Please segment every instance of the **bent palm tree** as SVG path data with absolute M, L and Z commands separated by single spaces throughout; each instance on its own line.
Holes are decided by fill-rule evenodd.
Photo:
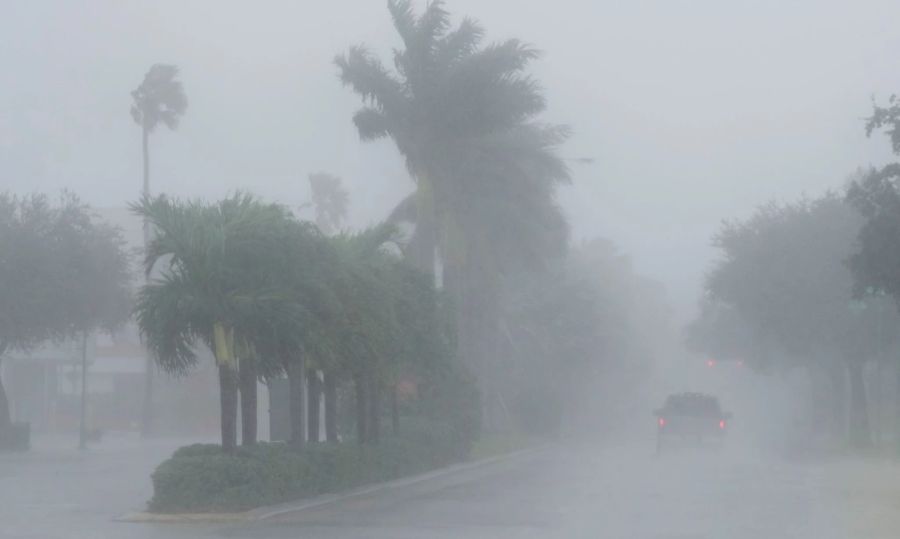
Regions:
M 525 72 L 539 52 L 516 39 L 483 46 L 484 29 L 469 18 L 453 29 L 442 1 L 431 1 L 423 13 L 417 17 L 409 0 L 390 0 L 389 10 L 405 48 L 394 53 L 395 72 L 391 72 L 363 46 L 356 46 L 335 59 L 343 83 L 355 90 L 365 104 L 352 118 L 363 141 L 391 137 L 404 159 L 417 188 L 413 196 L 399 206 L 393 218 L 415 220 L 416 227 L 408 253 L 418 268 L 433 273 L 437 252 L 443 265 L 444 284 L 458 306 L 460 352 L 484 381 L 483 364 L 488 359 L 498 314 L 497 297 L 503 271 L 538 263 L 566 248 L 567 224 L 554 200 L 555 185 L 568 180 L 568 170 L 555 151 L 568 135 L 566 127 L 538 125 L 534 120 L 545 108 L 545 101 L 537 82 Z
M 176 129 L 180 119 L 187 109 L 187 100 L 181 82 L 177 80 L 178 72 L 177 66 L 164 64 L 155 64 L 148 70 L 142 82 L 131 94 L 133 101 L 130 112 L 134 122 L 141 126 L 143 167 L 142 197 L 150 197 L 149 136 L 161 122 L 172 130 Z M 148 356 L 145 375 L 145 391 L 142 418 L 142 431 L 145 435 L 149 434 L 152 424 L 152 358 Z M 145 251 L 150 241 L 150 229 L 146 218 L 143 225 L 143 240 Z

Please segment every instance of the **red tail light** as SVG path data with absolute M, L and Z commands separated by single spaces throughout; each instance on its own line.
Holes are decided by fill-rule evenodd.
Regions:
M 658 419 L 658 423 L 659 427 L 664 427 L 666 423 L 666 422 L 665 418 L 661 417 L 659 418 Z
M 719 428 L 724 430 L 726 426 L 726 421 L 724 420 L 720 420 L 719 424 Z

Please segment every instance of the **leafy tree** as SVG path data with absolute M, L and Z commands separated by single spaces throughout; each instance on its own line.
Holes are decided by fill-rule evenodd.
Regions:
M 166 64 L 154 64 L 145 75 L 141 84 L 131 92 L 132 104 L 130 111 L 133 120 L 141 127 L 142 141 L 143 172 L 142 197 L 150 197 L 150 174 L 149 137 L 161 123 L 171 130 L 176 129 L 187 108 L 188 102 L 181 82 L 177 79 L 179 72 L 177 66 Z M 142 423 L 142 431 L 145 435 L 149 433 L 152 425 L 152 358 L 148 357 L 145 375 L 145 390 Z M 150 224 L 145 220 L 143 227 L 143 238 L 145 251 L 150 241 Z
M 863 215 L 864 222 L 858 237 L 859 249 L 852 256 L 850 260 L 858 293 L 870 288 L 884 291 L 900 303 L 900 224 L 900 163 L 891 163 L 879 169 L 872 168 L 860 174 L 860 178 L 851 181 L 847 191 L 847 201 Z M 895 154 L 900 155 L 900 103 L 896 96 L 891 96 L 887 107 L 875 106 L 873 114 L 867 121 L 866 132 L 869 137 L 877 129 L 885 129 Z
M 821 198 L 782 205 L 771 203 L 763 206 L 747 221 L 726 223 L 713 241 L 724 256 L 710 274 L 707 285 L 711 298 L 733 307 L 750 326 L 755 342 L 773 343 L 787 354 L 777 354 L 774 348 L 757 349 L 746 358 L 756 365 L 772 359 L 790 362 L 781 367 L 804 366 L 815 372 L 825 372 L 831 378 L 836 428 L 841 429 L 841 396 L 844 392 L 844 371 L 848 374 L 850 401 L 850 441 L 858 447 L 871 444 L 862 371 L 864 363 L 875 357 L 881 346 L 871 335 L 871 321 L 862 315 L 852 293 L 853 279 L 846 262 L 861 224 L 859 216 L 835 194 L 830 193 Z
M 900 100 L 895 94 L 889 98 L 887 106 L 883 107 L 876 105 L 874 106 L 873 115 L 867 120 L 866 127 L 867 136 L 870 136 L 877 129 L 884 129 L 890 140 L 894 154 L 900 154 Z
M 853 274 L 855 294 L 862 298 L 886 294 L 900 308 L 900 163 L 891 163 L 877 169 L 873 168 L 863 172 L 848 185 L 846 200 L 863 216 L 863 223 L 857 238 L 855 249 L 848 262 Z M 866 125 L 866 132 L 869 137 L 876 129 L 884 129 L 890 141 L 894 153 L 900 155 L 900 102 L 895 95 L 890 97 L 887 107 L 876 106 Z M 879 315 L 879 329 L 883 317 Z
M 553 199 L 554 186 L 568 179 L 567 169 L 554 150 L 569 134 L 564 127 L 539 125 L 534 120 L 545 109 L 545 100 L 536 81 L 525 71 L 538 54 L 535 49 L 515 39 L 483 46 L 484 29 L 468 17 L 453 29 L 442 1 L 431 1 L 423 13 L 417 16 L 408 0 L 391 0 L 388 5 L 395 27 L 405 46 L 394 54 L 395 73 L 390 71 L 364 47 L 356 46 L 336 59 L 343 84 L 350 86 L 364 101 L 364 106 L 353 118 L 363 141 L 390 137 L 406 160 L 407 167 L 416 184 L 416 192 L 399 206 L 392 217 L 414 221 L 416 228 L 408 252 L 417 267 L 431 274 L 437 250 L 443 266 L 444 284 L 457 306 L 460 355 L 480 372 L 481 382 L 485 381 L 499 329 L 499 296 L 504 272 L 543 262 L 548 255 L 565 250 L 567 225 Z
M 44 341 L 74 337 L 84 338 L 86 334 L 100 328 L 113 329 L 127 318 L 130 310 L 128 259 L 125 253 L 123 240 L 118 230 L 95 220 L 88 207 L 66 192 L 54 206 L 45 195 L 36 195 L 20 198 L 0 193 L 0 284 L 0 357 L 8 350 L 26 350 Z M 10 425 L 9 405 L 0 383 L 0 432 Z

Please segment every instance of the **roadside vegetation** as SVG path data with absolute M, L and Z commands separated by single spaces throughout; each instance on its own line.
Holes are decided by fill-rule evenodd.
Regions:
M 866 386 L 880 384 L 889 373 L 896 372 L 900 344 L 896 329 L 900 323 L 897 307 L 900 294 L 900 165 L 893 163 L 880 168 L 860 169 L 850 178 L 842 192 L 832 192 L 787 203 L 773 201 L 759 207 L 749 219 L 726 221 L 712 241 L 722 255 L 708 273 L 700 315 L 688 329 L 687 343 L 697 351 L 721 360 L 741 361 L 760 371 L 774 374 L 800 370 L 807 375 L 810 402 L 806 436 L 815 439 L 816 451 L 873 450 L 875 436 L 890 426 L 874 423 L 869 417 L 883 402 L 872 402 Z M 868 135 L 884 127 L 895 153 L 899 153 L 900 106 L 893 97 L 887 107 L 876 106 L 866 128 Z

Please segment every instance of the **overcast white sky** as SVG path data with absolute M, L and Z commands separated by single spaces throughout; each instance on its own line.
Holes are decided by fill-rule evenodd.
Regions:
M 900 1 L 680 0 L 639 1 L 561 0 L 448 0 L 450 11 L 479 18 L 492 40 L 518 36 L 546 52 L 533 70 L 546 89 L 550 104 L 545 120 L 572 125 L 575 135 L 564 150 L 566 156 L 596 158 L 594 165 L 574 167 L 575 185 L 559 194 L 578 238 L 606 235 L 631 254 L 639 270 L 665 283 L 681 314 L 691 311 L 712 252 L 708 240 L 723 217 L 747 215 L 755 205 L 773 197 L 788 199 L 837 187 L 858 165 L 880 164 L 891 158 L 884 138 L 865 139 L 862 126 L 873 95 L 881 101 L 900 90 Z M 143 2 L 73 1 L 4 2 L 0 28 L 0 188 L 20 192 L 71 189 L 98 207 L 122 206 L 135 198 L 140 184 L 140 132 L 129 117 L 130 94 L 152 62 L 179 64 L 191 106 L 179 131 L 155 133 L 151 145 L 153 190 L 184 196 L 219 197 L 240 187 L 288 204 L 300 204 L 308 196 L 307 173 L 323 169 L 342 176 L 351 190 L 353 223 L 366 224 L 380 219 L 412 185 L 391 143 L 361 144 L 349 119 L 359 100 L 338 83 L 331 58 L 353 43 L 366 42 L 385 57 L 397 44 L 383 0 L 267 1 L 160 0 Z

